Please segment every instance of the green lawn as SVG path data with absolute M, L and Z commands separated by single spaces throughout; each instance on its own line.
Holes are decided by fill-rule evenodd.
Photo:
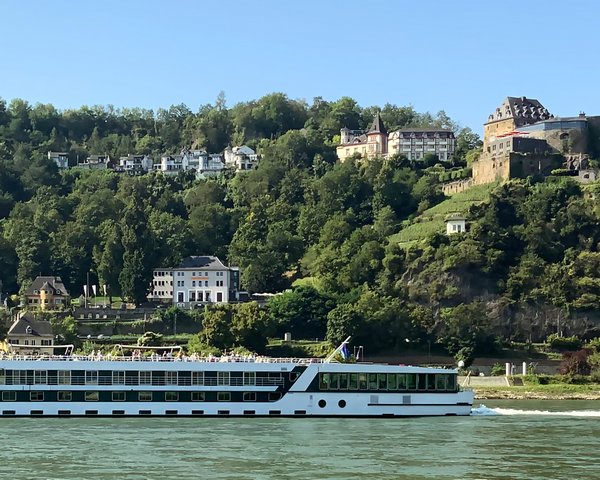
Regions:
M 483 202 L 489 198 L 489 194 L 497 185 L 496 183 L 481 185 L 475 186 L 464 192 L 458 193 L 431 208 L 426 210 L 412 221 L 411 224 L 405 227 L 399 232 L 390 237 L 390 241 L 399 243 L 404 246 L 406 246 L 437 233 L 445 232 L 445 217 L 449 214 L 457 212 L 467 215 L 470 206 Z

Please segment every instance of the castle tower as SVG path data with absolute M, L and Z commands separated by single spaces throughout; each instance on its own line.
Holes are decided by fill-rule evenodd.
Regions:
M 490 142 L 503 135 L 509 134 L 520 127 L 551 118 L 552 116 L 544 106 L 537 99 L 529 99 L 525 97 L 507 97 L 499 107 L 488 117 L 488 121 L 484 125 L 484 144 L 483 148 L 485 153 Z
M 387 143 L 388 137 L 388 133 L 378 111 L 371 126 L 371 127 L 367 133 L 368 153 L 369 156 L 376 156 L 387 155 L 388 147 Z

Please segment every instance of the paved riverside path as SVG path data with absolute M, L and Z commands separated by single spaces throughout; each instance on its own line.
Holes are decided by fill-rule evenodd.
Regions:
M 505 387 L 510 386 L 506 377 L 504 376 L 469 376 L 468 378 L 465 376 L 459 376 L 458 379 L 459 385 L 463 386 L 472 387 Z

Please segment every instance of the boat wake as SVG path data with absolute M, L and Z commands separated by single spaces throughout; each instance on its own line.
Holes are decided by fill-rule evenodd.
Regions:
M 541 410 L 526 410 L 502 408 L 489 408 L 482 404 L 478 407 L 471 408 L 471 416 L 508 416 L 525 415 L 530 416 L 534 415 L 541 416 L 557 416 L 580 417 L 600 417 L 600 411 L 594 410 L 553 411 Z

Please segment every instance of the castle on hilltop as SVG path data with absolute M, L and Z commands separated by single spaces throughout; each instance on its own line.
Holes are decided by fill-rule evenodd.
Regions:
M 450 194 L 462 191 L 474 185 L 506 181 L 512 178 L 524 178 L 537 175 L 545 176 L 550 175 L 553 170 L 564 168 L 582 182 L 596 180 L 596 172 L 589 169 L 589 158 L 597 157 L 600 144 L 600 116 L 586 116 L 584 112 L 575 117 L 555 117 L 537 100 L 524 97 L 507 97 L 499 107 L 490 115 L 484 126 L 483 148 L 480 158 L 472 163 L 472 178 L 447 183 L 443 187 L 444 193 Z

